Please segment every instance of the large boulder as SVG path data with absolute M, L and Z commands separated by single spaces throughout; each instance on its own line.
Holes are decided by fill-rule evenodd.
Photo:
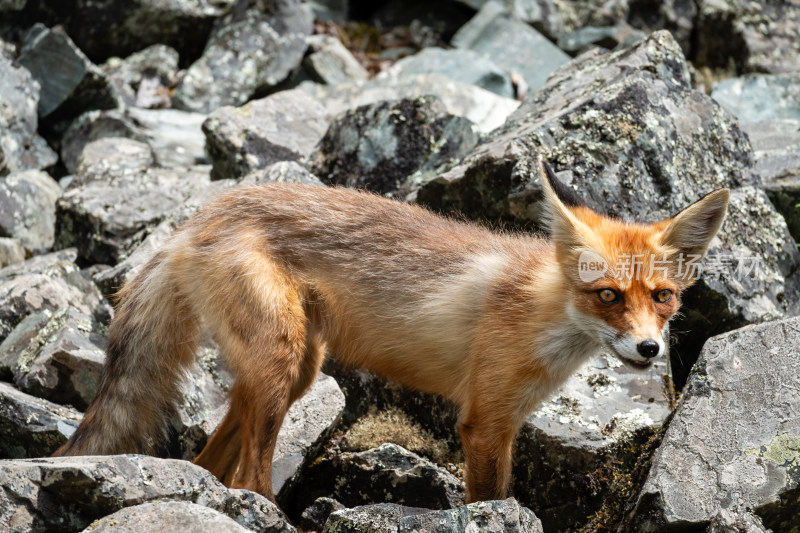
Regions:
M 307 47 L 306 38 L 312 31 L 312 18 L 298 0 L 276 0 L 272 2 L 256 3 L 246 0 L 238 0 L 232 7 L 230 13 L 221 20 L 212 34 L 201 57 L 191 65 L 177 87 L 173 99 L 173 106 L 180 109 L 208 113 L 222 106 L 243 104 L 260 91 L 264 91 L 278 84 L 300 65 Z
M 417 186 L 409 177 L 415 173 L 432 173 L 452 159 L 459 159 L 473 149 L 479 140 L 479 135 L 473 123 L 467 119 L 448 114 L 440 100 L 434 96 L 390 101 L 358 107 L 339 116 L 333 121 L 309 160 L 310 169 L 326 183 L 366 189 L 383 194 L 390 193 L 402 195 Z
M 84 529 L 84 533 L 150 533 L 154 531 L 168 531 L 172 532 L 185 531 L 213 531 L 217 533 L 246 533 L 251 530 L 245 528 L 228 516 L 204 506 L 189 502 L 171 501 L 140 504 L 122 509 L 94 522 Z
M 206 147 L 212 162 L 212 179 L 239 179 L 250 172 L 281 161 L 294 161 L 309 155 L 328 129 L 329 122 L 325 108 L 314 98 L 301 91 L 283 91 L 262 99 L 252 101 L 241 107 L 224 107 L 212 113 L 202 126 L 206 136 Z
M 0 461 L 0 526 L 4 531 L 37 533 L 47 531 L 77 532 L 86 527 L 95 520 L 125 508 L 149 502 L 170 500 L 195 503 L 224 514 L 245 528 L 272 533 L 290 533 L 296 531 L 285 519 L 279 509 L 267 499 L 250 491 L 227 489 L 205 470 L 186 461 L 131 455 L 67 457 L 24 460 Z
M 38 123 L 37 109 L 40 96 L 41 86 L 30 73 L 0 50 L 0 176 L 4 176 L 12 172 L 34 169 L 43 169 L 56 163 L 58 156 L 37 133 Z
M 61 186 L 46 173 L 35 169 L 11 174 L 0 180 L 0 233 L 16 239 L 27 249 L 33 251 L 46 251 L 54 245 L 55 221 L 55 204 L 62 193 Z
M 800 514 L 800 484 L 796 473 L 800 461 L 800 399 L 796 392 L 800 387 L 800 317 L 742 328 L 712 339 L 707 343 L 691 375 L 676 412 L 654 457 L 649 475 L 630 517 L 632 531 L 682 531 L 704 527 L 722 511 L 736 512 L 750 510 L 760 517 L 766 527 L 776 531 L 790 531 Z
M 711 190 L 722 187 L 743 188 L 732 195 L 731 212 L 709 254 L 718 262 L 728 261 L 721 279 L 705 278 L 685 296 L 686 317 L 676 329 L 694 332 L 672 358 L 679 385 L 705 338 L 747 323 L 784 316 L 799 301 L 795 278 L 800 257 L 781 218 L 761 192 L 745 186 L 759 181 L 752 171 L 753 159 L 750 143 L 732 116 L 706 95 L 692 90 L 686 64 L 679 46 L 668 32 L 660 31 L 632 48 L 611 53 L 588 52 L 555 73 L 541 90 L 529 97 L 500 130 L 496 131 L 458 166 L 425 185 L 417 194 L 418 201 L 439 210 L 456 210 L 473 217 L 507 221 L 523 227 L 539 226 L 541 190 L 536 166 L 537 153 L 552 163 L 561 178 L 599 212 L 644 222 L 667 218 Z M 738 279 L 741 263 L 760 264 L 759 275 Z

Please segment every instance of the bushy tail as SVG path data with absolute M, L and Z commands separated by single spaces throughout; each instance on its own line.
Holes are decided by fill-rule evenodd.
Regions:
M 152 258 L 137 276 L 120 291 L 120 301 L 110 328 L 106 362 L 97 393 L 87 409 L 82 423 L 68 441 L 56 451 L 55 456 L 129 453 L 157 453 L 166 440 L 169 420 L 175 411 L 184 370 L 193 362 L 198 340 L 200 321 L 176 281 L 176 258 L 161 252 Z

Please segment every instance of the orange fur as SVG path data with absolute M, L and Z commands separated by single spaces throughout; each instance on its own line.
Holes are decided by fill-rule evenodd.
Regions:
M 196 461 L 229 485 L 253 489 L 272 498 L 271 463 L 276 437 L 287 409 L 314 381 L 327 348 L 345 362 L 374 371 L 413 388 L 446 396 L 458 404 L 463 414 L 459 429 L 466 455 L 468 501 L 505 497 L 509 486 L 512 442 L 526 415 L 593 353 L 619 347 L 620 340 L 660 334 L 677 307 L 679 292 L 692 281 L 676 281 L 674 272 L 647 280 L 621 281 L 606 277 L 589 284 L 578 279 L 577 254 L 587 248 L 611 260 L 621 253 L 680 253 L 689 227 L 696 237 L 702 224 L 688 224 L 684 215 L 653 225 L 628 224 L 603 217 L 584 207 L 568 207 L 560 198 L 553 181 L 543 180 L 549 222 L 555 241 L 520 235 L 500 235 L 477 226 L 440 217 L 421 209 L 357 191 L 277 184 L 232 190 L 214 201 L 183 227 L 122 291 L 117 315 L 112 325 L 107 364 L 99 393 L 88 409 L 83 424 L 57 454 L 153 452 L 163 437 L 182 371 L 191 362 L 201 323 L 211 329 L 236 377 L 229 413 Z M 724 209 L 718 192 L 714 202 L 705 199 L 691 214 L 693 219 L 715 212 L 706 222 L 706 241 L 712 238 Z M 623 299 L 613 306 L 599 301 L 596 291 L 606 287 L 619 291 Z M 676 292 L 671 303 L 655 303 L 651 294 L 665 286 Z

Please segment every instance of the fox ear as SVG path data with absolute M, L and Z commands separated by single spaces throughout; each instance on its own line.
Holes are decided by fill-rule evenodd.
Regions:
M 549 164 L 540 158 L 539 163 L 539 170 L 544 196 L 544 222 L 550 231 L 552 239 L 557 243 L 572 247 L 581 245 L 583 241 L 581 237 L 586 229 L 584 224 L 579 220 L 571 210 L 577 207 L 587 207 L 582 199 L 570 188 L 558 179 Z
M 704 256 L 711 241 L 721 226 L 727 209 L 729 198 L 729 189 L 718 189 L 708 194 L 683 210 L 673 217 L 665 221 L 665 227 L 661 240 L 662 244 L 683 254 Z

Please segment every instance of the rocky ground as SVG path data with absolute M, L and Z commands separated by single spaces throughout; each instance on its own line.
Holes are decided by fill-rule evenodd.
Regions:
M 453 531 L 792 532 L 800 525 L 800 320 L 800 151 L 800 4 L 794 0 L 473 0 L 349 2 L 345 0 L 0 0 L 0 531 L 203 531 L 448 532 Z M 356 187 L 500 226 L 529 231 L 539 228 L 541 189 L 534 167 L 538 153 L 595 209 L 625 218 L 657 221 L 719 186 L 732 189 L 730 212 L 710 251 L 703 277 L 685 296 L 683 313 L 673 324 L 672 357 L 643 374 L 631 372 L 606 355 L 591 361 L 526 421 L 515 446 L 514 499 L 463 506 L 463 466 L 452 405 L 330 361 L 312 389 L 291 409 L 280 434 L 273 476 L 279 507 L 257 494 L 228 488 L 191 463 L 223 416 L 232 379 L 210 339 L 183 389 L 183 399 L 161 458 L 138 456 L 47 458 L 76 428 L 97 387 L 112 308 L 109 298 L 183 222 L 212 196 L 239 183 L 284 181 Z

